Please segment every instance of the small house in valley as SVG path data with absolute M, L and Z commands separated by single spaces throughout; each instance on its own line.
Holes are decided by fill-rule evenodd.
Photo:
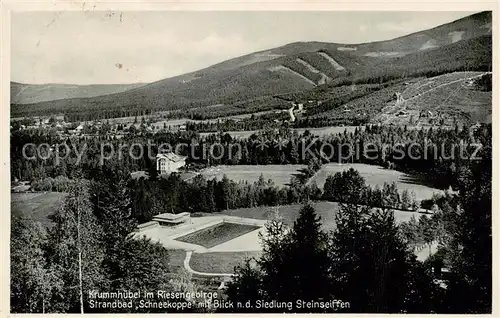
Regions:
M 75 130 L 77 133 L 81 133 L 84 128 L 85 127 L 81 124 L 79 125 L 75 128 Z

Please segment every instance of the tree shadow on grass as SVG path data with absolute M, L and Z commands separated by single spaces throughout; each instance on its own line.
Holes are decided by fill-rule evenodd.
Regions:
M 432 188 L 441 189 L 442 191 L 442 188 L 437 185 L 436 184 L 433 180 L 431 180 L 423 175 L 413 175 L 407 174 L 405 173 L 404 175 L 399 178 L 399 182 L 406 184 L 420 185 L 425 186 Z

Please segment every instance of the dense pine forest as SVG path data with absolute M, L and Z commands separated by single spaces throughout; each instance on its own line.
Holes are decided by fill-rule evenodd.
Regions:
M 194 132 L 162 132 L 154 134 L 138 131 L 130 133 L 122 139 L 115 139 L 105 135 L 95 138 L 76 138 L 61 139 L 56 135 L 49 132 L 38 132 L 16 131 L 11 136 L 11 177 L 23 180 L 40 180 L 48 177 L 55 178 L 59 176 L 71 178 L 80 172 L 85 178 L 93 179 L 107 169 L 129 173 L 139 170 L 155 170 L 154 162 L 159 146 L 168 144 L 181 155 L 187 156 L 188 164 L 195 166 L 220 165 L 246 165 L 291 164 L 319 165 L 330 162 L 337 163 L 362 163 L 379 165 L 406 172 L 417 173 L 439 188 L 454 186 L 463 166 L 468 164 L 455 158 L 461 153 L 465 159 L 475 155 L 479 147 L 491 147 L 491 125 L 445 129 L 444 128 L 413 130 L 404 127 L 368 126 L 353 131 L 319 137 L 307 132 L 300 134 L 287 128 L 266 130 L 254 134 L 248 138 L 234 138 L 227 134 L 212 135 L 203 137 Z M 24 147 L 26 156 L 23 156 L 23 145 L 48 145 L 38 149 L 34 147 Z M 138 145 L 130 148 L 122 148 L 120 157 L 119 145 Z M 139 157 L 140 147 L 146 155 Z M 42 157 L 48 159 L 41 159 L 36 152 L 43 152 Z M 209 163 L 207 157 L 213 157 Z M 117 150 L 111 154 L 111 149 Z

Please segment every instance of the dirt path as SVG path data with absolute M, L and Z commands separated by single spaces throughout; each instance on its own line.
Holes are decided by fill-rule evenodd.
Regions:
M 444 83 L 432 88 L 431 88 L 416 95 L 402 101 L 405 102 L 410 101 L 419 97 L 430 92 L 440 88 L 444 86 L 447 86 L 455 83 L 472 79 L 480 77 L 487 74 L 491 74 L 491 72 L 487 72 L 477 75 L 471 77 L 463 78 L 449 82 Z M 426 84 L 422 85 L 423 86 Z
M 212 273 L 200 272 L 196 271 L 191 268 L 189 263 L 192 255 L 192 251 L 186 251 L 186 256 L 184 260 L 184 266 L 187 271 L 193 274 L 202 276 L 215 277 L 231 277 L 235 276 L 234 274 L 224 273 Z
M 480 77 L 487 74 L 492 74 L 492 72 L 485 72 L 480 74 L 472 76 L 462 78 L 448 82 L 443 83 L 437 86 L 423 91 L 413 96 L 406 99 L 402 98 L 406 90 L 402 92 L 401 97 L 401 101 L 397 102 L 393 105 L 388 105 L 383 108 L 381 116 L 386 116 L 381 118 L 383 124 L 388 124 L 394 120 L 393 114 L 397 113 L 398 111 L 407 109 L 407 103 L 417 99 L 422 96 L 445 86 L 448 86 L 453 84 Z M 461 87 L 459 87 L 442 102 L 437 105 L 435 109 L 439 109 L 442 105 L 446 103 L 450 97 L 455 95 Z M 430 81 L 419 86 L 418 86 L 417 90 L 422 87 L 430 84 L 435 81 Z M 421 122 L 417 122 L 417 126 L 419 126 Z M 390 114 L 388 113 L 390 110 Z

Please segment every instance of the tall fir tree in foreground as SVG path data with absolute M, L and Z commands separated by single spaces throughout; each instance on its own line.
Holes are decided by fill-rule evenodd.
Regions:
M 48 266 L 54 269 L 57 276 L 63 283 L 60 290 L 52 294 L 52 312 L 84 312 L 89 290 L 97 289 L 104 279 L 104 274 L 101 263 L 105 253 L 101 239 L 102 232 L 93 213 L 89 193 L 88 181 L 80 180 L 72 184 L 61 207 L 51 217 L 55 225 L 49 231 L 47 248 Z
M 338 298 L 351 303 L 350 312 L 365 313 L 376 313 L 429 312 L 433 310 L 432 296 L 435 290 L 430 274 L 416 258 L 403 233 L 396 224 L 393 210 L 379 207 L 384 206 L 392 206 L 397 202 L 395 185 L 386 184 L 381 192 L 368 187 L 357 171 L 351 169 L 341 174 L 339 173 L 332 179 L 337 181 L 332 186 L 340 202 L 340 209 L 336 215 L 336 229 L 332 232 L 329 251 L 331 261 L 332 293 Z
M 229 285 L 228 294 L 230 300 L 261 299 L 295 303 L 297 300 L 314 301 L 336 299 L 349 303 L 350 307 L 330 309 L 321 308 L 305 309 L 312 312 L 339 311 L 362 313 L 427 313 L 436 311 L 435 299 L 438 292 L 429 271 L 416 257 L 396 224 L 393 211 L 353 202 L 365 195 L 382 195 L 382 200 L 394 200 L 392 191 L 371 192 L 362 190 L 368 189 L 363 180 L 356 171 L 350 171 L 338 176 L 339 188 L 332 187 L 344 203 L 340 204 L 340 210 L 336 212 L 336 228 L 333 232 L 325 233 L 321 230 L 321 221 L 310 204 L 303 205 L 297 220 L 289 231 L 280 219 L 272 218 L 266 225 L 267 236 L 263 236 L 263 253 L 253 266 L 248 262 L 236 270 L 236 279 Z M 285 312 L 289 310 L 280 308 L 268 310 L 276 312 Z M 367 197 L 365 202 L 376 202 L 372 198 Z M 293 308 L 294 313 L 303 311 L 297 308 Z
M 301 208 L 300 213 L 292 228 L 288 230 L 281 219 L 275 215 L 266 224 L 267 235 L 262 237 L 263 249 L 263 256 L 255 262 L 249 261 L 236 269 L 236 278 L 229 284 L 227 294 L 232 301 L 261 300 L 283 302 L 291 302 L 295 305 L 296 300 L 320 300 L 329 298 L 329 291 L 327 239 L 326 235 L 321 229 L 320 219 L 311 205 L 307 204 Z M 267 311 L 271 312 L 286 312 L 287 309 L 275 308 Z M 247 309 L 243 311 L 260 311 L 253 308 Z M 307 313 L 311 309 L 305 309 Z
M 444 222 L 446 233 L 446 240 L 442 247 L 445 252 L 444 258 L 451 271 L 451 276 L 449 280 L 443 311 L 449 313 L 469 313 L 478 314 L 491 313 L 492 309 L 492 179 L 492 167 L 491 144 L 486 144 L 478 155 L 480 159 L 460 167 L 460 176 L 458 182 L 460 194 L 459 199 L 459 205 L 454 208 L 449 206 L 447 201 L 441 206 L 441 210 L 445 217 Z
M 153 312 L 164 313 L 173 311 L 168 309 L 104 308 L 92 308 L 89 297 L 89 291 L 99 291 L 103 292 L 123 290 L 146 290 L 150 291 L 165 290 L 183 293 L 196 291 L 197 287 L 191 280 L 191 276 L 181 271 L 175 271 L 170 264 L 169 252 L 159 243 L 155 243 L 146 238 L 137 237 L 134 232 L 136 222 L 131 215 L 130 201 L 126 179 L 111 179 L 104 181 L 90 181 L 74 179 L 60 206 L 50 217 L 53 222 L 47 231 L 40 224 L 23 215 L 21 211 L 13 211 L 11 235 L 11 311 L 17 313 L 68 313 Z M 179 299 L 175 301 L 194 301 L 187 299 Z
M 107 287 L 111 290 L 118 290 L 123 287 L 121 283 L 124 274 L 123 267 L 126 263 L 125 256 L 125 246 L 127 243 L 131 232 L 135 230 L 137 223 L 132 216 L 130 195 L 126 180 L 115 180 L 112 178 L 98 182 L 92 182 L 91 191 L 91 200 L 93 204 L 94 214 L 102 228 L 101 239 L 105 252 L 102 265 L 109 283 Z
M 333 294 L 340 299 L 351 302 L 350 311 L 360 313 L 419 313 L 430 312 L 434 309 L 432 299 L 436 289 L 431 278 L 430 274 L 416 258 L 412 251 L 404 241 L 395 222 L 393 211 L 363 206 L 354 207 L 350 204 L 342 207 L 336 218 L 337 229 L 332 233 L 330 255 L 332 260 L 331 275 L 334 279 L 333 285 Z
M 193 292 L 197 288 L 191 281 L 190 276 L 183 273 L 174 273 L 170 265 L 170 256 L 168 251 L 160 244 L 143 237 L 139 237 L 134 233 L 137 223 L 133 216 L 130 196 L 129 179 L 110 174 L 109 178 L 93 182 L 91 190 L 94 214 L 102 228 L 100 239 L 103 243 L 105 254 L 102 260 L 101 267 L 105 274 L 105 278 L 101 283 L 102 288 L 109 290 L 129 290 L 133 291 L 140 290 L 146 291 L 173 290 L 180 292 Z M 98 312 L 127 312 L 131 313 L 138 312 L 171 312 L 171 310 L 157 309 L 114 308 L 116 309 L 94 310 Z

